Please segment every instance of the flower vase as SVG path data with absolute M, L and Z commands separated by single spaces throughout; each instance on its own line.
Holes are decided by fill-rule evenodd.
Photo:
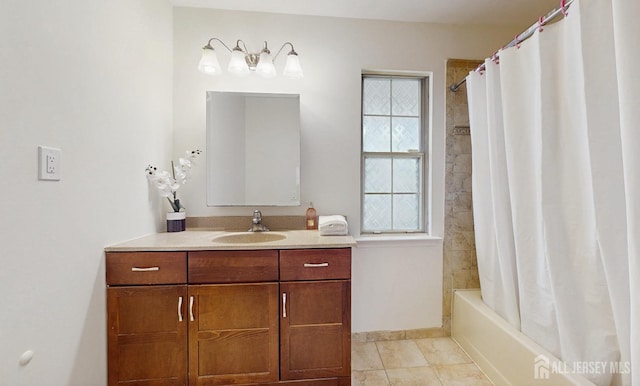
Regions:
M 167 232 L 180 232 L 186 230 L 186 212 L 168 212 L 166 218 Z

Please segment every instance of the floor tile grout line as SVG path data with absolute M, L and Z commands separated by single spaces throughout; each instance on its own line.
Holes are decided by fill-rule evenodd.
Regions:
M 427 364 L 427 367 L 431 368 L 441 386 L 446 385 L 436 367 L 445 367 L 459 365 L 463 365 L 461 364 L 453 364 L 445 365 L 447 364 L 435 365 L 430 362 L 424 352 L 417 343 L 417 339 L 403 339 L 397 339 L 397 341 L 410 341 L 415 344 L 420 353 Z M 391 380 L 389 376 L 388 370 L 392 370 L 386 367 L 381 355 L 380 350 L 379 342 L 386 342 L 384 341 L 373 341 L 376 351 L 384 372 L 387 384 L 391 385 Z M 484 376 L 484 378 L 492 384 L 494 384 L 484 372 L 460 345 L 451 337 L 445 337 L 454 342 L 457 347 L 460 348 L 465 355 L 471 362 L 463 364 L 473 364 Z M 412 367 L 401 367 L 398 369 L 408 369 Z
M 485 378 L 494 385 L 496 384 L 489 377 L 485 372 L 476 362 L 467 352 L 458 342 L 457 340 L 453 338 L 453 336 L 449 338 L 464 352 L 464 353 L 471 361 L 480 371 L 485 377 Z
M 374 343 L 374 344 L 376 348 L 376 351 L 380 360 L 380 362 L 382 365 L 388 385 L 391 385 L 391 381 L 390 381 L 386 366 L 385 365 L 381 355 L 379 347 L 376 340 Z

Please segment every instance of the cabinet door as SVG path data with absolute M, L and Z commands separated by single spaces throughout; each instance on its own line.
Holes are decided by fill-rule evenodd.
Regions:
M 187 349 L 186 286 L 182 285 L 170 286 L 126 287 L 111 287 L 107 289 L 108 325 L 108 382 L 110 386 L 129 384 L 152 386 L 187 385 Z
M 350 354 L 351 350 L 350 335 L 350 281 L 336 279 L 336 281 L 294 282 L 281 283 L 280 299 L 282 303 L 280 319 L 281 339 L 281 376 L 283 380 L 320 378 L 350 375 Z
M 190 385 L 220 385 L 271 382 L 278 381 L 278 283 L 260 283 L 258 284 L 234 284 L 189 286 L 190 313 L 189 334 L 189 371 Z

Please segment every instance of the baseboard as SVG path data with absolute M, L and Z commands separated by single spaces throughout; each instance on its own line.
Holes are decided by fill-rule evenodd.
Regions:
M 417 329 L 407 330 L 385 331 L 379 331 L 357 332 L 351 334 L 352 342 L 360 342 L 358 343 L 381 341 L 386 341 L 410 339 L 416 339 L 433 338 L 449 336 L 443 328 L 438 327 L 436 328 Z

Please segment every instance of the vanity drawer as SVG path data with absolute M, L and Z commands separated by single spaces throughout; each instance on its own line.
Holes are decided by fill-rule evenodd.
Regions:
M 234 250 L 232 251 L 194 251 L 188 253 L 188 280 L 190 284 L 229 283 L 278 281 L 278 250 L 252 250 L 242 251 Z
M 351 275 L 351 248 L 340 248 L 338 249 L 317 249 L 283 250 L 280 251 L 280 281 L 306 280 L 343 279 L 350 279 Z
M 186 271 L 186 252 L 106 252 L 106 279 L 107 285 L 134 285 L 138 284 L 142 285 L 157 284 L 181 284 L 186 283 L 187 276 Z

